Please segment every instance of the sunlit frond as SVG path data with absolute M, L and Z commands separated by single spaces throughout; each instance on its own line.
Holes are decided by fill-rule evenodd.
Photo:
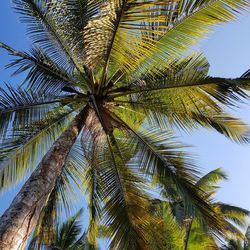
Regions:
M 121 93 L 113 93 L 110 91 L 111 96 L 116 97 L 115 102 L 120 106 L 119 113 L 122 108 L 147 115 L 153 122 L 155 119 L 155 124 L 160 123 L 164 123 L 168 126 L 173 125 L 185 130 L 189 130 L 198 126 L 198 125 L 209 128 L 213 128 L 233 140 L 240 142 L 248 142 L 248 128 L 246 124 L 228 114 L 224 113 L 223 109 L 225 105 L 230 106 L 247 99 L 247 95 L 243 90 L 249 88 L 249 79 L 245 78 L 229 79 L 207 77 L 208 65 L 207 60 L 201 55 L 193 55 L 175 63 L 176 66 L 171 69 L 167 69 L 157 77 L 145 76 L 145 78 L 134 82 Z M 126 93 L 129 96 L 125 97 Z
M 3 141 L 0 146 L 0 161 L 1 165 L 0 170 L 0 186 L 2 191 L 21 180 L 24 176 L 32 171 L 38 163 L 38 160 L 46 153 L 53 143 L 72 120 L 74 116 L 74 109 L 70 110 L 66 108 L 59 107 L 55 110 L 51 111 L 41 120 L 35 122 L 28 127 L 19 128 L 11 137 Z
M 213 232 L 211 231 L 207 228 L 201 225 L 198 220 L 193 220 L 192 223 L 191 231 L 190 232 L 188 242 L 187 249 L 208 250 L 218 250 L 220 249 L 217 243 L 216 238 L 217 237 L 213 238 Z
M 159 94 L 159 91 L 163 92 L 162 96 L 167 95 L 173 92 L 180 93 L 183 91 L 190 93 L 195 91 L 197 96 L 199 94 L 203 101 L 216 107 L 216 104 L 211 100 L 216 100 L 220 103 L 230 105 L 232 105 L 239 102 L 245 98 L 247 98 L 247 94 L 242 90 L 249 90 L 250 86 L 250 82 L 247 77 L 243 77 L 232 79 L 213 77 L 208 76 L 209 64 L 203 54 L 197 53 L 172 62 L 170 68 L 164 68 L 163 64 L 161 71 L 157 75 L 151 76 L 148 72 L 142 75 L 139 80 L 134 81 L 128 86 L 124 87 L 123 92 L 119 93 L 119 89 L 110 91 L 111 96 L 116 97 L 127 95 L 138 94 L 145 96 L 155 93 Z M 208 97 L 205 97 L 207 93 Z
M 173 216 L 171 208 L 168 203 L 169 202 L 163 202 L 161 203 L 162 209 L 162 214 L 164 222 L 164 232 L 165 236 L 169 242 L 168 242 L 167 246 L 169 246 L 169 249 L 182 249 L 183 247 L 183 243 L 184 231 L 182 227 L 176 222 L 176 218 Z
M 145 55 L 143 60 L 139 66 L 136 74 L 139 75 L 143 72 L 149 72 L 153 75 L 158 73 L 158 66 L 161 70 L 161 64 L 168 65 L 174 58 L 183 56 L 189 48 L 200 40 L 198 39 L 207 35 L 216 24 L 229 21 L 235 19 L 240 14 L 248 10 L 250 5 L 249 0 L 227 0 L 223 1 L 219 0 L 207 0 L 201 1 L 199 0 L 191 1 L 182 0 L 177 2 L 177 10 L 168 20 L 168 26 L 163 35 L 161 35 L 157 42 L 150 50 L 151 56 Z
M 223 180 L 227 180 L 228 179 L 227 175 L 221 168 L 217 168 L 217 169 L 211 171 L 205 175 L 203 176 L 197 181 L 196 186 L 200 188 L 210 195 L 213 195 L 215 191 L 219 188 L 218 183 Z
M 218 202 L 218 203 L 214 204 L 219 207 L 220 210 L 223 214 L 226 219 L 239 227 L 243 228 L 246 226 L 248 217 L 249 217 L 250 213 L 250 211 L 239 207 L 227 204 Z
M 106 63 L 105 64 L 104 70 L 110 69 L 116 64 L 123 72 L 128 72 L 140 66 L 142 58 L 149 56 L 157 38 L 164 34 L 164 32 L 168 27 L 167 18 L 173 15 L 177 12 L 178 1 L 142 1 L 132 0 L 130 1 L 113 1 L 106 8 L 111 10 L 113 14 L 112 17 L 107 26 L 110 31 L 111 35 L 108 40 L 106 53 L 105 56 Z

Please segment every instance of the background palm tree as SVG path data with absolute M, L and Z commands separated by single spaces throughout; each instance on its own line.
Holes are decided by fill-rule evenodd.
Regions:
M 245 124 L 224 111 L 225 106 L 232 106 L 247 96 L 244 90 L 249 89 L 249 72 L 236 79 L 227 79 L 207 76 L 209 65 L 204 56 L 198 53 L 187 56 L 187 50 L 215 24 L 233 19 L 239 13 L 247 10 L 250 4 L 248 0 L 161 1 L 115 0 L 110 1 L 88 0 L 47 1 L 37 0 L 14 0 L 16 10 L 22 15 L 22 20 L 28 24 L 28 29 L 35 46 L 30 52 L 20 52 L 1 42 L 0 46 L 17 58 L 9 66 L 16 67 L 15 75 L 28 70 L 25 88 L 13 88 L 1 89 L 0 105 L 1 109 L 0 133 L 2 138 L 0 183 L 2 191 L 29 173 L 33 173 L 0 220 L 0 247 L 4 249 L 22 249 L 36 224 L 40 225 L 41 239 L 43 230 L 50 224 L 44 222 L 56 223 L 60 209 L 57 200 L 63 200 L 65 208 L 69 207 L 70 196 L 65 195 L 76 187 L 82 188 L 85 183 L 89 194 L 90 221 L 88 238 L 93 245 L 96 240 L 97 225 L 100 221 L 109 227 L 110 249 L 151 249 L 157 237 L 158 248 L 167 247 L 158 227 L 162 227 L 162 219 L 154 216 L 148 211 L 151 205 L 151 180 L 161 189 L 169 190 L 167 180 L 171 180 L 187 208 L 194 213 L 199 213 L 202 220 L 213 230 L 220 234 L 225 233 L 224 218 L 216 213 L 204 194 L 195 185 L 199 176 L 198 171 L 190 159 L 184 153 L 181 145 L 174 142 L 170 131 L 172 126 L 187 130 L 201 126 L 212 128 L 238 142 L 248 142 L 247 128 Z M 38 167 L 33 170 L 43 155 L 45 155 Z
M 184 249 L 205 249 L 213 246 L 218 249 L 219 248 L 218 243 L 227 239 L 232 239 L 232 238 L 241 240 L 246 238 L 241 231 L 245 228 L 247 221 L 248 217 L 250 213 L 248 210 L 242 208 L 219 202 L 213 201 L 212 199 L 216 192 L 219 187 L 217 183 L 228 178 L 226 175 L 221 169 L 215 169 L 207 174 L 200 178 L 196 184 L 197 187 L 205 191 L 210 200 L 212 200 L 212 204 L 215 208 L 217 212 L 221 214 L 225 219 L 226 223 L 226 231 L 222 238 L 212 232 L 204 225 L 200 225 L 198 218 L 185 218 L 185 223 L 183 223 L 185 226 Z
M 56 228 L 50 230 L 53 230 L 53 242 L 46 242 L 40 243 L 36 240 L 36 236 L 34 234 L 34 237 L 29 245 L 29 249 L 32 250 L 37 248 L 53 250 L 83 250 L 88 248 L 86 248 L 88 244 L 88 243 L 86 239 L 86 234 L 82 232 L 82 227 L 80 223 L 81 216 L 83 212 L 83 210 L 79 210 L 76 214 L 70 217 L 59 227 L 59 225 L 58 224 Z
M 250 212 L 246 209 L 219 202 L 214 200 L 213 197 L 219 187 L 218 183 L 222 180 L 228 179 L 226 175 L 221 169 L 215 169 L 200 178 L 196 184 L 197 188 L 205 192 L 207 197 L 217 213 L 225 219 L 225 230 L 223 235 L 218 235 L 216 231 L 211 230 L 211 228 L 201 221 L 198 214 L 192 214 L 183 205 L 183 201 L 179 196 L 174 187 L 169 182 L 169 188 L 168 193 L 162 193 L 165 197 L 165 201 L 153 200 L 152 203 L 152 210 L 155 214 L 159 210 L 163 215 L 165 225 L 166 237 L 171 234 L 170 247 L 172 243 L 172 249 L 195 249 L 199 250 L 206 249 L 220 249 L 221 243 L 227 241 L 236 244 L 236 242 L 241 243 L 246 240 L 245 236 L 242 232 L 245 228 Z

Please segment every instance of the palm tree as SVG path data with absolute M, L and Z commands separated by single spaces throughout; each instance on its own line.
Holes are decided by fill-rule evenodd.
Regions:
M 115 249 L 152 249 L 149 245 L 154 243 L 153 236 L 160 222 L 144 208 L 150 207 L 150 178 L 161 188 L 167 189 L 165 179 L 171 179 L 177 187 L 179 194 L 186 202 L 190 209 L 198 211 L 209 226 L 220 233 L 224 231 L 223 224 L 201 192 L 196 188 L 197 172 L 189 158 L 183 153 L 182 146 L 171 141 L 170 127 L 190 129 L 200 126 L 212 128 L 238 142 L 248 142 L 247 129 L 245 124 L 224 111 L 224 106 L 232 106 L 247 96 L 244 91 L 249 89 L 249 71 L 237 79 L 227 79 L 208 76 L 209 65 L 205 57 L 198 53 L 187 56 L 187 50 L 215 24 L 233 19 L 240 13 L 248 9 L 250 0 L 177 0 L 165 1 L 147 0 L 64 0 L 60 1 L 44 0 L 14 0 L 16 11 L 22 15 L 22 21 L 28 23 L 28 31 L 35 45 L 30 52 L 20 52 L 0 42 L 0 47 L 5 49 L 16 58 L 8 67 L 16 67 L 15 75 L 28 70 L 25 87 L 1 89 L 0 104 L 0 131 L 2 142 L 0 148 L 1 156 L 0 189 L 4 190 L 31 172 L 32 174 L 0 220 L 0 249 L 23 249 L 29 236 L 36 225 L 46 228 L 45 220 L 55 223 L 56 214 L 52 208 L 60 210 L 55 202 L 57 197 L 63 197 L 65 207 L 69 207 L 63 188 L 70 191 L 73 180 L 81 190 L 83 182 L 88 186 L 90 215 L 89 228 L 93 231 L 87 236 L 95 241 L 98 221 L 103 220 L 109 227 L 108 234 L 111 239 L 110 248 Z M 82 158 L 79 153 L 77 157 L 71 157 L 73 151 L 82 151 Z M 77 137 L 81 143 L 81 149 L 75 148 Z M 81 158 L 82 165 L 77 164 Z
M 66 222 L 64 222 L 59 228 L 59 225 L 54 229 L 53 234 L 53 242 L 46 242 L 48 243 L 43 242 L 39 247 L 42 249 L 55 250 L 85 250 L 88 243 L 86 239 L 86 234 L 82 232 L 82 228 L 80 222 L 80 218 L 82 214 L 83 210 L 81 209 L 74 215 L 68 218 Z M 38 242 L 37 242 L 35 237 L 34 237 L 29 245 L 29 249 L 32 250 L 36 248 Z
M 167 194 L 163 193 L 166 199 L 165 204 L 159 203 L 161 206 L 165 206 L 162 209 L 167 225 L 171 222 L 176 224 L 173 228 L 172 235 L 176 235 L 174 241 L 176 249 L 195 249 L 199 250 L 206 249 L 220 249 L 218 243 L 227 241 L 234 242 L 241 242 L 241 240 L 245 240 L 245 237 L 239 228 L 244 229 L 250 212 L 242 208 L 219 202 L 216 202 L 213 197 L 219 187 L 218 184 L 221 180 L 226 180 L 227 178 L 226 174 L 219 168 L 218 168 L 201 177 L 196 183 L 196 187 L 205 192 L 208 200 L 210 200 L 211 204 L 214 208 L 217 214 L 223 217 L 225 221 L 225 228 L 224 235 L 219 235 L 208 227 L 199 217 L 199 214 L 193 214 L 186 210 L 183 205 L 183 201 L 174 188 L 169 183 L 169 190 Z M 235 238 L 238 241 L 234 241 Z
M 244 235 L 242 233 L 238 228 L 244 229 L 247 222 L 248 217 L 250 213 L 248 210 L 235 206 L 228 204 L 213 201 L 213 205 L 218 213 L 221 213 L 224 218 L 225 218 L 227 231 L 223 237 L 225 237 L 221 241 L 227 238 L 244 239 Z M 196 185 L 199 188 L 205 191 L 211 201 L 218 188 L 218 182 L 222 180 L 227 178 L 226 174 L 220 169 L 215 169 L 204 176 L 200 178 Z M 208 227 L 197 227 L 195 233 L 194 229 L 193 238 L 193 243 L 195 240 L 195 234 L 198 231 L 197 228 L 201 228 L 204 236 L 204 231 L 208 235 L 210 235 L 210 245 L 212 245 L 211 242 L 213 241 L 216 247 L 216 234 L 213 240 L 212 235 L 213 237 L 213 233 L 208 231 Z M 186 226 L 186 234 L 192 235 L 192 220 Z M 184 249 L 188 249 L 188 243 L 189 237 L 184 240 Z M 218 235 L 217 240 L 218 242 Z

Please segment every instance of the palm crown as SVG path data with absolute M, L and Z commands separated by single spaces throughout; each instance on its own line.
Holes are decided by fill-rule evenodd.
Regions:
M 198 171 L 194 164 L 183 151 L 182 146 L 174 141 L 170 131 L 173 126 L 186 130 L 202 126 L 215 129 L 233 140 L 240 142 L 248 142 L 247 127 L 243 122 L 224 111 L 225 106 L 234 105 L 248 95 L 243 91 L 249 89 L 248 72 L 236 79 L 228 79 L 208 76 L 209 63 L 201 53 L 187 54 L 188 49 L 215 24 L 234 19 L 238 13 L 247 9 L 250 4 L 249 0 L 208 0 L 198 1 L 178 0 L 151 1 L 127 0 L 64 0 L 60 1 L 38 0 L 14 0 L 16 10 L 28 25 L 28 31 L 35 45 L 30 52 L 18 51 L 2 43 L 0 45 L 16 58 L 8 67 L 16 67 L 15 75 L 28 70 L 25 87 L 1 89 L 0 104 L 0 134 L 2 139 L 0 183 L 2 191 L 34 169 L 38 161 L 49 149 L 53 143 L 72 122 L 76 114 L 82 118 L 82 129 L 77 141 L 71 149 L 56 180 L 42 213 L 37 230 L 41 240 L 45 240 L 42 233 L 45 229 L 48 241 L 47 226 L 56 223 L 57 214 L 60 210 L 57 200 L 63 199 L 65 207 L 69 207 L 71 195 L 65 192 L 73 192 L 73 181 L 81 189 L 88 189 L 90 220 L 88 237 L 91 244 L 95 245 L 99 220 L 109 226 L 108 235 L 113 249 L 150 248 L 154 241 L 154 233 L 160 240 L 162 220 L 149 212 L 151 180 L 161 189 L 168 190 L 168 182 L 173 183 L 183 199 L 187 211 L 199 214 L 205 223 L 222 235 L 225 226 L 224 219 L 216 213 L 207 196 L 195 186 L 198 176 Z

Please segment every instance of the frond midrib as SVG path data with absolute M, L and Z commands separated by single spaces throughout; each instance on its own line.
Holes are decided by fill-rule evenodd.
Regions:
M 106 75 L 109 62 L 113 46 L 117 32 L 119 28 L 120 23 L 124 9 L 127 0 L 123 0 L 123 5 L 122 3 L 121 10 L 119 12 L 118 18 L 115 23 L 115 31 L 114 29 L 113 34 L 107 50 L 107 56 L 103 69 L 103 71 L 100 84 L 98 87 L 98 93 L 102 92 L 105 87 L 105 75 Z

